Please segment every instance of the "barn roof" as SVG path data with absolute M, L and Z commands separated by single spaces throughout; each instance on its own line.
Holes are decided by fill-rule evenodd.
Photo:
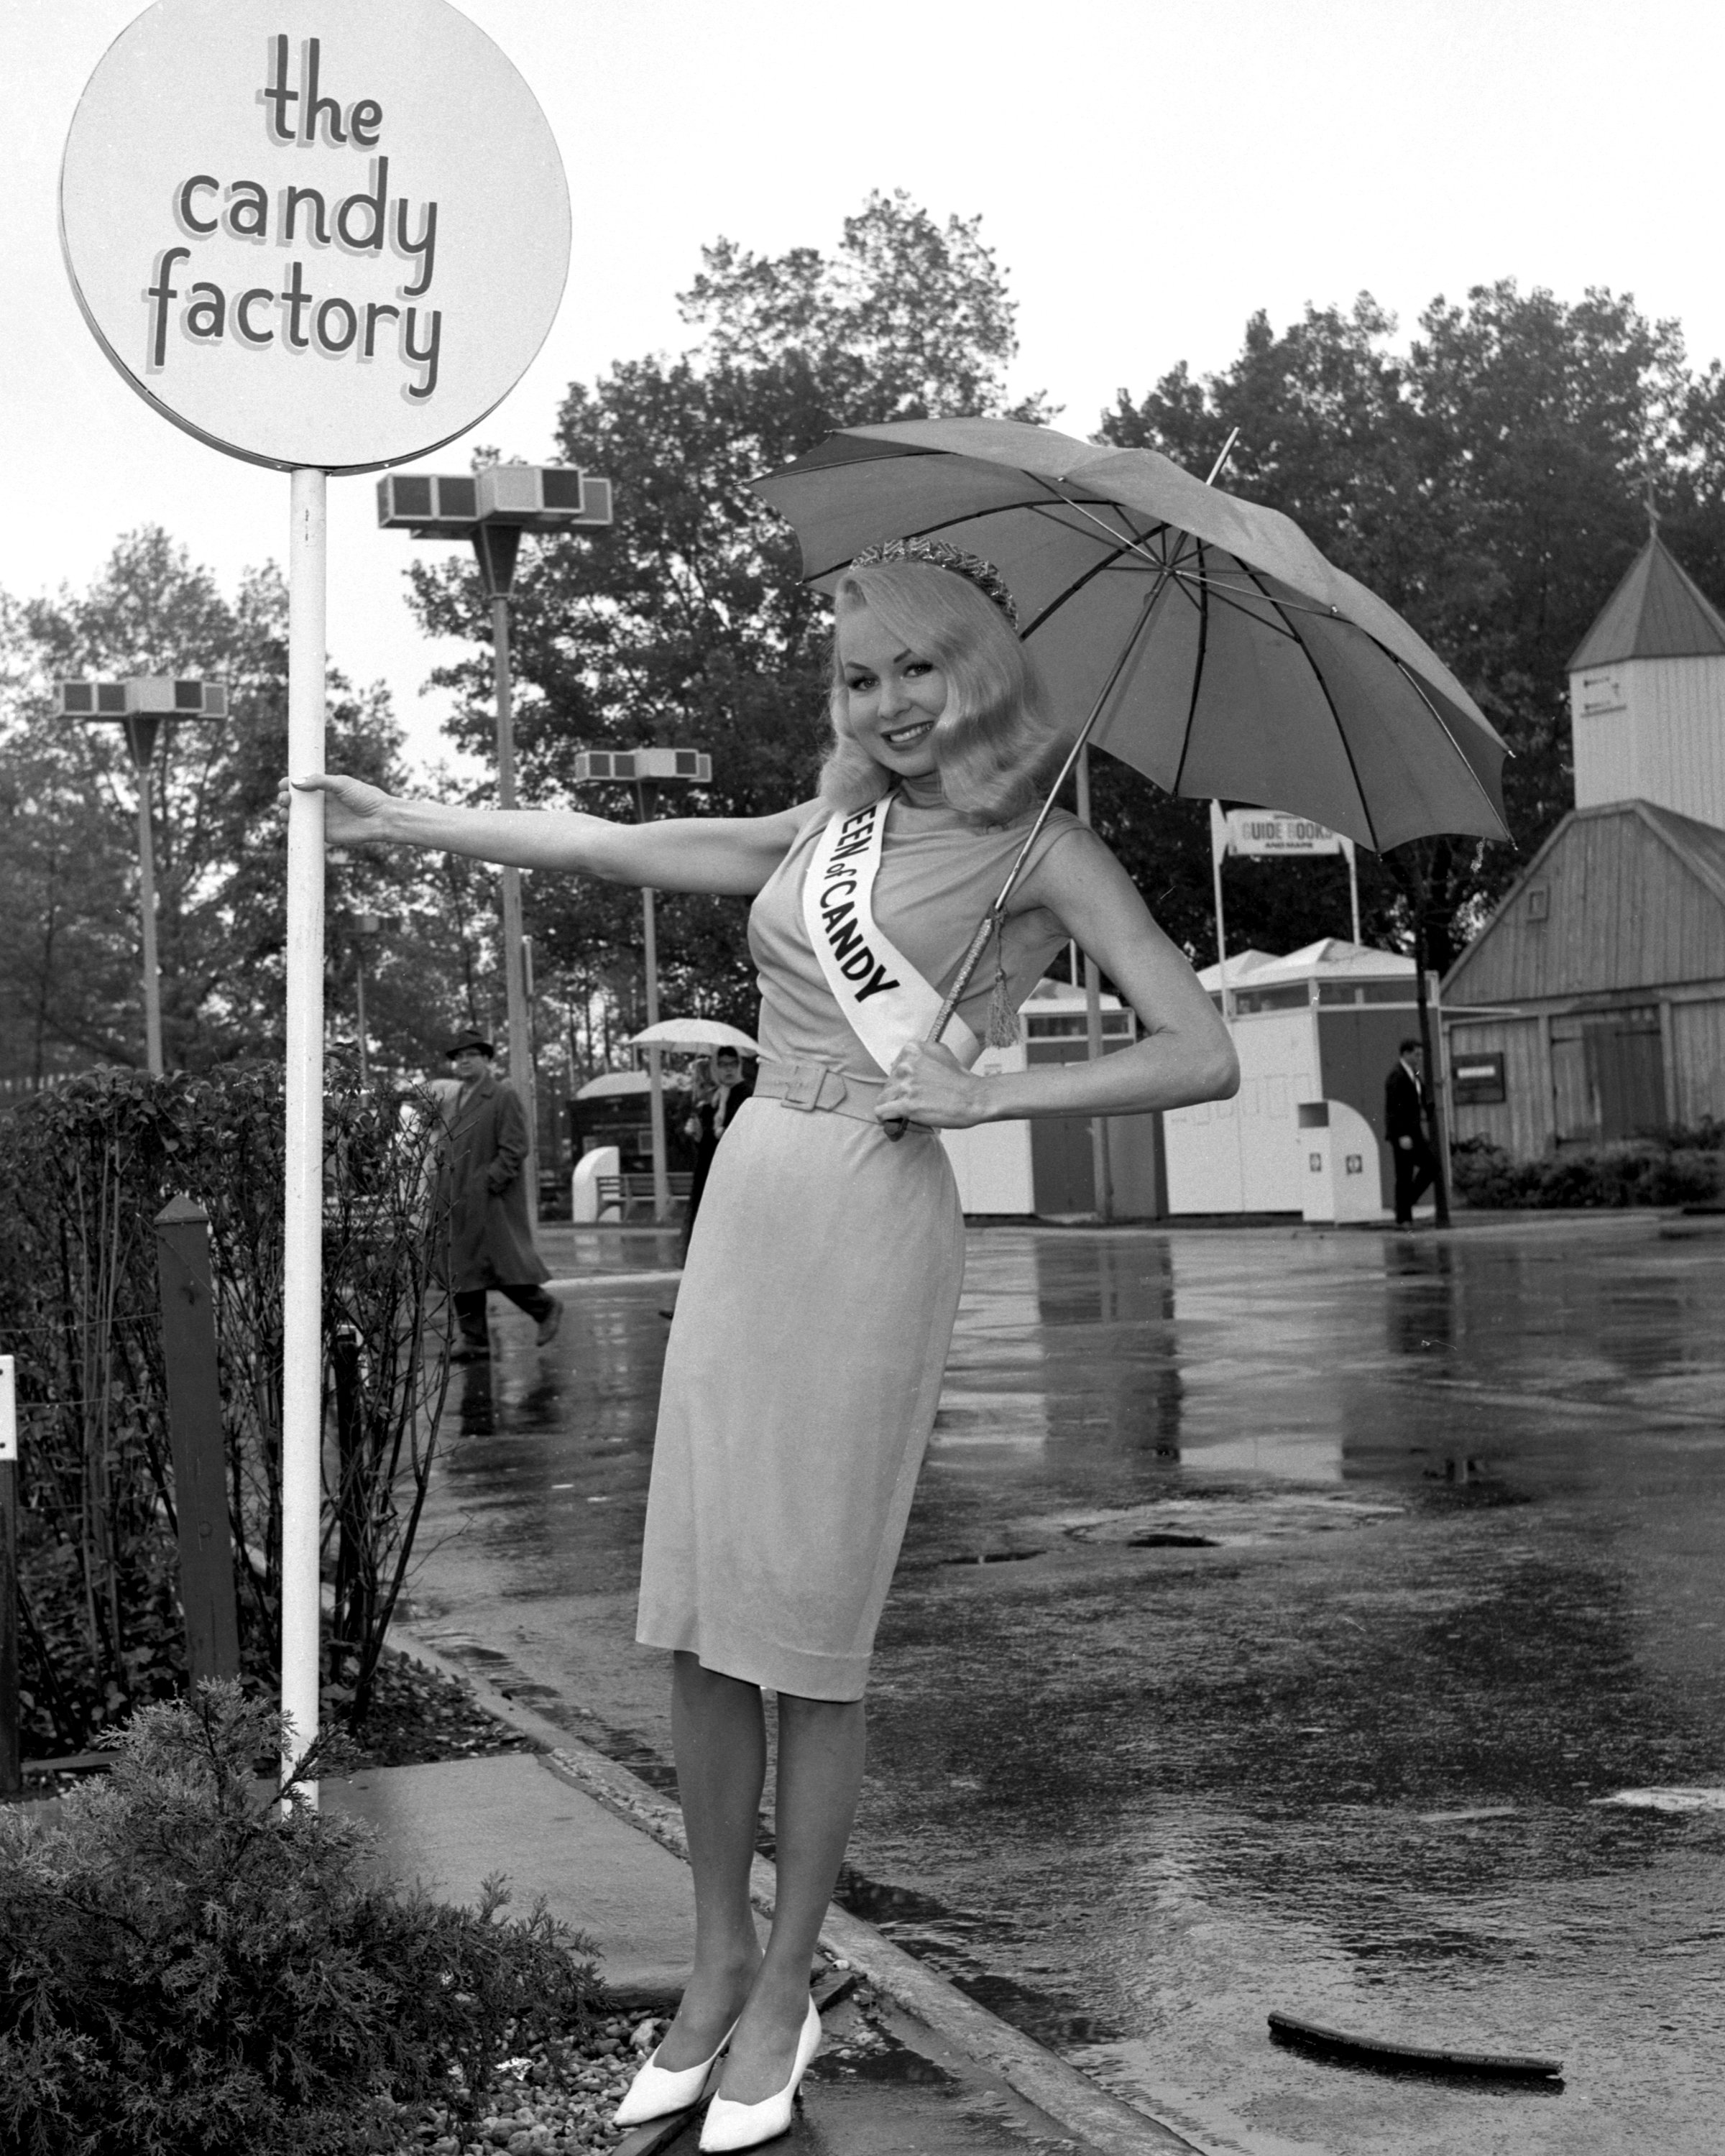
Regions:
M 1631 659 L 1725 654 L 1725 618 L 1708 602 L 1655 531 L 1568 661 L 1570 674 Z
M 1725 978 L 1725 830 L 1644 800 L 1635 799 L 1571 811 L 1553 829 L 1446 976 L 1441 991 L 1445 1006 L 1594 993 L 1684 980 Z M 1550 886 L 1549 911 L 1535 931 L 1520 902 L 1531 886 Z
M 1645 801 L 1635 803 L 1644 818 L 1662 834 L 1668 844 L 1703 882 L 1710 885 L 1722 904 L 1725 904 L 1725 830 L 1666 808 Z

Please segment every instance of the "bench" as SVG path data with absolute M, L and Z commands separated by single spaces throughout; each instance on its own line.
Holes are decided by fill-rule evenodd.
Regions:
M 596 1178 L 598 1219 L 603 1219 L 608 1213 L 615 1211 L 624 1223 L 638 1219 L 654 1219 L 655 1178 L 651 1173 L 629 1173 Z M 693 1182 L 691 1172 L 670 1172 L 667 1177 L 673 1216 L 686 1208 Z

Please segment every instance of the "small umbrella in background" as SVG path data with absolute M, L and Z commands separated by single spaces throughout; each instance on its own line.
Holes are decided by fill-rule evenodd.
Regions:
M 661 1020 L 631 1037 L 628 1045 L 696 1050 L 729 1047 L 752 1058 L 762 1054 L 757 1042 L 743 1030 L 718 1021 L 696 1019 Z

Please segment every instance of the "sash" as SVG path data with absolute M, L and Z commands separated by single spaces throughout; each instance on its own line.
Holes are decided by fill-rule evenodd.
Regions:
M 828 986 L 863 1046 L 885 1074 L 905 1045 L 929 1039 L 944 999 L 880 932 L 872 916 L 872 893 L 881 859 L 891 794 L 849 814 L 835 810 L 817 840 L 802 892 L 804 922 Z M 968 1069 L 976 1060 L 983 1045 L 955 1011 L 941 1040 Z

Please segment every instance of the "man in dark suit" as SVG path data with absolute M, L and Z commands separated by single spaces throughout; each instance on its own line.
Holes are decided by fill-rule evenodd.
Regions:
M 1418 1040 L 1404 1040 L 1400 1045 L 1399 1060 L 1387 1076 L 1385 1086 L 1385 1134 L 1393 1152 L 1394 1171 L 1394 1213 L 1397 1227 L 1412 1228 L 1414 1207 L 1435 1179 L 1438 1167 L 1426 1137 L 1426 1116 L 1430 1103 L 1424 1081 L 1424 1051 Z
M 450 1245 L 449 1288 L 462 1339 L 451 1360 L 465 1364 L 489 1360 L 490 1349 L 486 1314 L 486 1291 L 495 1288 L 536 1322 L 537 1344 L 548 1344 L 562 1322 L 562 1307 L 542 1286 L 550 1271 L 532 1244 L 522 1170 L 529 1152 L 526 1113 L 513 1089 L 492 1072 L 493 1045 L 475 1032 L 460 1034 L 446 1051 L 461 1088 L 451 1114 L 443 1177 L 449 1208 Z
M 710 1098 L 696 1104 L 688 1121 L 696 1141 L 696 1158 L 684 1226 L 683 1244 L 685 1251 L 711 1167 L 724 1132 L 744 1102 L 752 1095 L 752 1086 L 744 1076 L 740 1054 L 734 1047 L 721 1047 L 714 1058 L 714 1090 Z

